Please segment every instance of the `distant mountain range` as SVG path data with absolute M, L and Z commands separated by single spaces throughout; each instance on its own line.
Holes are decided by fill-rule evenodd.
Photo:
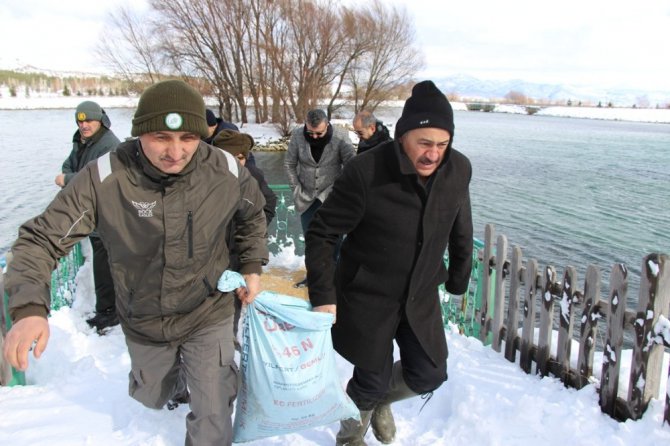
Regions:
M 600 102 L 604 106 L 611 102 L 614 106 L 661 107 L 666 108 L 670 103 L 670 91 L 645 91 L 587 86 L 565 85 L 534 83 L 518 80 L 483 80 L 464 74 L 459 74 L 447 77 L 434 79 L 435 84 L 446 93 L 454 93 L 464 100 L 489 100 L 502 99 L 511 92 L 516 92 L 536 100 L 546 100 L 552 102 L 571 101 L 576 105 L 579 101 L 596 105 Z

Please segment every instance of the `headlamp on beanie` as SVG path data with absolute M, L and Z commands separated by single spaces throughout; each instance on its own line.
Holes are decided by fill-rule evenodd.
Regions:
M 204 138 L 208 137 L 208 130 L 204 100 L 197 90 L 181 80 L 165 80 L 157 83 L 147 88 L 141 95 L 136 112 L 132 121 L 131 135 L 135 136 L 158 131 L 173 131 L 190 132 L 198 134 Z
M 417 83 L 413 88 L 411 97 L 405 102 L 402 114 L 396 125 L 395 138 L 399 139 L 402 135 L 411 130 L 419 128 L 439 128 L 448 131 L 453 141 L 454 129 L 454 119 L 452 107 L 446 97 L 435 85 L 432 81 L 428 80 Z
M 103 116 L 103 111 L 99 104 L 95 102 L 91 101 L 84 101 L 77 106 L 75 113 L 75 119 L 77 122 L 90 121 L 101 121 Z

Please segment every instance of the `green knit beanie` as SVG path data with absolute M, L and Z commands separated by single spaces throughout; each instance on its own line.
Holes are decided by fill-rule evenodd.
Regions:
M 205 116 L 205 105 L 202 96 L 197 90 L 180 80 L 165 80 L 157 83 L 147 88 L 141 95 L 132 123 L 131 136 L 139 136 L 146 133 L 161 131 L 171 131 L 190 132 L 198 134 L 204 138 L 208 137 L 208 128 Z
M 79 104 L 76 109 L 75 114 L 75 121 L 80 122 L 89 120 L 98 121 L 102 121 L 103 111 L 99 104 L 95 102 L 91 101 L 84 101 Z
M 226 129 L 217 134 L 212 143 L 213 145 L 226 151 L 235 156 L 242 154 L 247 157 L 250 150 L 255 144 L 253 137 L 248 134 Z

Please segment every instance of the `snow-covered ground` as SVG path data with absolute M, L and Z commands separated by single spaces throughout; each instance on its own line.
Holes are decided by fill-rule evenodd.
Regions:
M 653 399 L 642 420 L 620 423 L 601 413 L 595 385 L 590 385 L 579 391 L 567 388 L 557 379 L 526 375 L 520 368 L 477 340 L 446 330 L 450 353 L 448 363 L 449 379 L 423 408 L 424 400 L 416 397 L 393 405 L 398 427 L 397 445 L 438 445 L 501 446 L 572 445 L 605 446 L 628 445 L 653 446 L 670 444 L 670 426 L 662 424 L 666 381 L 665 375 L 658 400 Z M 105 336 L 98 336 L 85 323 L 86 315 L 93 311 L 94 295 L 90 265 L 87 261 L 78 277 L 78 287 L 73 306 L 54 312 L 50 320 L 51 336 L 47 350 L 39 361 L 32 359 L 27 374 L 28 386 L 0 387 L 0 445 L 22 446 L 33 445 L 65 446 L 86 445 L 140 445 L 167 446 L 184 444 L 186 407 L 181 406 L 174 411 L 146 409 L 128 396 L 128 374 L 130 362 L 121 330 L 117 327 Z M 268 438 L 251 443 L 261 445 L 332 445 L 339 426 L 334 424 L 280 437 Z M 84 97 L 57 98 L 41 103 L 34 98 L 9 98 L 4 94 L 0 101 L 0 108 L 7 108 L 8 99 L 14 99 L 15 108 L 74 108 Z M 271 260 L 270 266 L 293 270 L 302 266 L 302 258 L 282 252 Z M 252 125 L 243 128 L 260 142 L 275 138 L 277 134 L 272 125 Z M 135 102 L 126 98 L 86 98 L 96 100 L 104 107 L 134 106 Z M 620 394 L 624 395 L 629 370 L 630 354 L 624 351 Z M 338 373 L 344 386 L 351 373 L 351 365 L 338 357 Z M 601 360 L 596 356 L 594 376 L 600 376 Z M 366 439 L 370 445 L 379 444 L 369 432 Z M 662 110 L 667 118 L 659 122 L 670 122 L 670 111 Z M 465 110 L 464 104 L 455 103 L 454 109 Z M 509 108 L 501 111 L 517 113 L 521 110 Z M 668 354 L 662 369 L 668 371 Z M 590 109 L 597 113 L 609 109 Z M 568 111 L 581 110 L 570 107 Z
M 398 430 L 396 445 L 421 445 L 518 446 L 557 445 L 612 446 L 621 445 L 654 446 L 670 444 L 670 426 L 663 424 L 664 400 L 654 398 L 642 420 L 620 423 L 601 413 L 595 386 L 591 384 L 579 391 L 565 387 L 558 379 L 526 375 L 520 368 L 477 340 L 446 330 L 450 353 L 448 363 L 449 379 L 423 408 L 424 400 L 415 398 L 396 403 L 394 409 Z M 85 317 L 93 310 L 94 296 L 90 263 L 86 261 L 77 278 L 78 285 L 73 306 L 56 311 L 50 319 L 51 335 L 48 347 L 41 359 L 32 359 L 26 375 L 29 385 L 0 388 L 0 444 L 15 446 L 39 445 L 60 446 L 93 445 L 131 445 L 174 446 L 184 444 L 186 407 L 182 405 L 173 411 L 147 409 L 127 395 L 130 361 L 120 327 L 115 327 L 105 336 L 96 335 L 85 323 Z M 279 437 L 272 437 L 249 443 L 260 445 L 333 445 L 339 424 L 333 424 Z M 296 257 L 282 255 L 272 258 L 271 267 L 295 267 Z M 338 372 L 343 386 L 351 375 L 352 366 L 338 356 Z M 623 358 L 622 374 L 629 372 L 630 351 Z M 365 440 L 371 445 L 379 444 L 370 431 Z M 599 376 L 600 360 L 597 356 L 594 376 Z M 663 370 L 668 370 L 667 354 Z
M 88 97 L 72 96 L 66 97 L 53 94 L 38 94 L 34 93 L 29 97 L 19 94 L 15 97 L 11 97 L 6 87 L 0 87 L 0 109 L 13 110 L 64 108 L 75 108 L 82 100 L 91 100 L 99 103 L 103 108 L 126 107 L 136 107 L 138 97 L 92 96 Z M 670 123 L 670 109 L 620 108 L 564 106 L 548 106 L 541 109 L 536 115 L 597 119 L 663 123 Z M 497 105 L 493 112 L 526 114 L 525 107 L 513 105 Z M 455 102 L 451 104 L 455 110 L 463 111 L 467 110 L 465 103 Z M 394 101 L 393 105 L 402 106 L 404 101 Z M 207 102 L 216 105 L 216 100 L 212 99 Z

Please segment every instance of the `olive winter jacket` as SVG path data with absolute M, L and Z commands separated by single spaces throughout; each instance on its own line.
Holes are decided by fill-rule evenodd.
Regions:
M 216 290 L 217 280 L 230 262 L 225 228 L 235 221 L 235 242 L 239 253 L 240 273 L 260 273 L 262 264 L 267 263 L 266 224 L 263 208 L 265 202 L 255 179 L 230 154 L 201 142 L 192 159 L 180 174 L 168 175 L 161 172 L 148 162 L 137 139 L 122 143 L 116 150 L 87 165 L 56 197 L 42 214 L 24 224 L 19 230 L 19 238 L 12 247 L 13 257 L 7 272 L 6 285 L 10 298 L 10 312 L 13 321 L 29 315 L 46 315 L 50 305 L 50 278 L 57 261 L 96 227 L 107 249 L 116 293 L 117 312 L 125 334 L 132 339 L 151 344 L 177 342 L 202 327 L 221 320 L 233 313 L 233 295 Z

